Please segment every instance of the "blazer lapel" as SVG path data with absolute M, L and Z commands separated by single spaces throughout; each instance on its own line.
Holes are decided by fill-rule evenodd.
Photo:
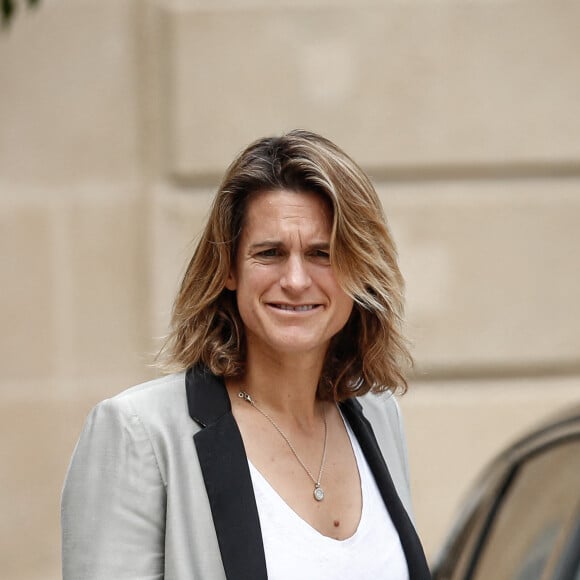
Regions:
M 414 527 L 398 495 L 384 459 L 381 453 L 372 428 L 368 420 L 364 417 L 361 404 L 353 398 L 341 403 L 341 408 L 360 444 L 394 525 L 398 532 L 404 553 L 407 561 L 409 576 L 412 580 L 430 580 L 431 577 L 423 549 Z
M 209 500 L 225 572 L 227 579 L 267 580 L 267 573 L 260 524 L 247 459 L 240 432 L 231 412 L 231 406 L 223 381 L 203 368 L 195 367 L 186 372 L 186 386 L 189 415 L 203 428 L 193 436 Z

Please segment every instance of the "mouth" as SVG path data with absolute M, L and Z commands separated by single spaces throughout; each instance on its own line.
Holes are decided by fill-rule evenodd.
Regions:
M 276 303 L 271 303 L 268 305 L 279 310 L 291 312 L 306 312 L 314 310 L 320 306 L 318 304 L 296 305 Z

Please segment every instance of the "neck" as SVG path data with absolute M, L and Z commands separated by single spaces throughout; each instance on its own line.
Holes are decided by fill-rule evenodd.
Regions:
M 316 396 L 323 360 L 309 361 L 304 357 L 284 361 L 267 359 L 263 357 L 254 358 L 248 355 L 245 375 L 242 379 L 231 382 L 229 387 L 232 391 L 232 395 L 242 390 L 248 392 L 259 406 L 273 413 L 294 417 L 296 421 L 304 425 L 313 424 L 320 421 L 320 407 Z

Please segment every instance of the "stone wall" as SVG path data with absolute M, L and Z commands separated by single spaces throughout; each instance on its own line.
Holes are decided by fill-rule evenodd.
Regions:
M 59 577 L 59 494 L 66 466 L 85 415 L 95 402 L 154 374 L 148 364 L 165 328 L 173 294 L 219 177 L 235 153 L 254 138 L 298 127 L 314 129 L 336 141 L 368 170 L 376 184 L 397 239 L 408 286 L 409 329 L 418 366 L 409 393 L 402 401 L 408 430 L 417 521 L 430 555 L 434 555 L 463 493 L 479 469 L 506 442 L 547 413 L 580 398 L 580 260 L 580 77 L 576 61 L 580 5 L 563 0 L 454 3 L 450 0 L 273 2 L 241 0 L 54 0 L 17 16 L 11 29 L 0 33 L 0 274 L 2 278 L 0 365 L 1 500 L 0 553 L 6 578 L 33 580 Z

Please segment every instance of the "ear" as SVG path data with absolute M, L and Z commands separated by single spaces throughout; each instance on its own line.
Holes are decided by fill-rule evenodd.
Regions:
M 225 283 L 225 288 L 231 291 L 233 291 L 237 289 L 237 282 L 235 274 L 233 270 L 230 270 L 230 272 L 227 277 Z

